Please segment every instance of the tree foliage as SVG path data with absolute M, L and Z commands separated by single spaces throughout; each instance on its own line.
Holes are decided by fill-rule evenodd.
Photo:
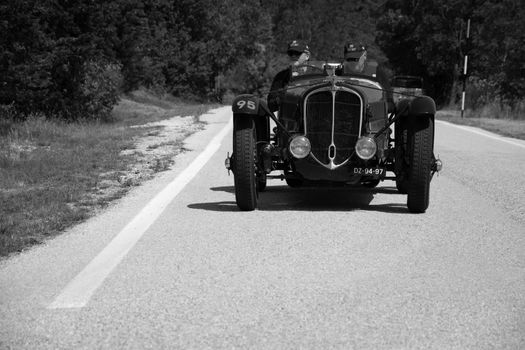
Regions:
M 416 0 L 387 0 L 378 19 L 376 41 L 383 50 L 392 64 L 399 73 L 421 75 L 426 79 L 428 91 L 440 102 L 454 102 L 454 96 L 458 89 L 458 83 L 462 78 L 464 57 L 468 55 L 468 74 L 471 81 L 484 81 L 483 85 L 496 87 L 496 94 L 509 100 L 520 100 L 525 92 L 524 69 L 523 60 L 525 53 L 523 46 L 525 39 L 525 23 L 523 19 L 525 9 L 522 0 L 481 0 L 477 1 L 445 0 L 420 1 Z M 470 18 L 470 40 L 466 40 L 467 24 Z
M 523 96 L 525 90 L 523 58 L 524 53 L 525 14 L 521 0 L 484 0 L 466 2 L 461 0 L 358 0 L 354 1 L 334 0 L 115 0 L 111 1 L 77 0 L 19 0 L 0 2 L 0 104 L 13 106 L 20 114 L 40 113 L 68 118 L 101 118 L 108 116 L 120 93 L 142 87 L 179 96 L 221 100 L 226 96 L 249 92 L 265 95 L 274 75 L 286 65 L 286 43 L 294 39 L 306 40 L 310 46 L 314 59 L 342 59 L 342 46 L 349 41 L 360 42 L 368 46 L 369 54 L 398 73 L 422 75 L 429 84 L 428 91 L 441 102 L 453 98 L 461 77 L 462 57 L 467 51 L 470 55 L 470 78 L 480 86 L 491 86 L 497 94 L 509 100 Z M 472 39 L 467 48 L 464 36 L 466 17 L 472 20 Z

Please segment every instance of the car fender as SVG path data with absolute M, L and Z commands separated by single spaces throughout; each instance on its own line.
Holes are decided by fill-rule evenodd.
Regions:
M 396 110 L 403 116 L 418 116 L 416 117 L 425 116 L 434 116 L 436 112 L 436 106 L 434 101 L 431 97 L 427 96 L 419 96 L 412 99 L 405 99 L 401 100 L 397 103 Z
M 254 118 L 256 125 L 258 137 L 258 140 L 269 140 L 269 116 L 270 112 L 265 102 L 258 97 L 250 94 L 244 94 L 235 97 L 232 103 L 232 109 L 234 118 L 234 122 L 239 118 Z
M 236 96 L 232 103 L 232 110 L 234 114 L 249 115 L 259 115 L 259 111 L 260 99 L 254 95 L 246 94 Z
M 411 101 L 409 112 L 410 115 L 415 115 L 419 116 L 424 115 L 431 116 L 435 115 L 436 111 L 436 106 L 434 101 L 431 97 L 427 96 L 418 96 Z

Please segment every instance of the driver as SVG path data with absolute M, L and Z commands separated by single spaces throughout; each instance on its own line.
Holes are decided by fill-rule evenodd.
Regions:
M 292 76 L 292 67 L 304 64 L 310 59 L 310 53 L 308 45 L 304 42 L 299 40 L 291 41 L 288 46 L 287 52 L 290 62 L 289 67 L 277 73 L 273 80 L 267 99 L 269 109 L 273 112 L 278 110 L 279 108 L 281 98 L 284 93 L 283 89 L 287 86 Z

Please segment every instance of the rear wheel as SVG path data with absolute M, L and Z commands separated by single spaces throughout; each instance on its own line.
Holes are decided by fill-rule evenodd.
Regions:
M 417 117 L 411 121 L 409 132 L 410 156 L 410 164 L 408 174 L 409 181 L 408 184 L 408 194 L 407 205 L 410 212 L 417 213 L 421 213 L 425 212 L 429 204 L 429 197 L 431 176 L 433 160 L 433 151 L 434 123 L 431 117 Z
M 234 176 L 236 203 L 241 210 L 248 211 L 254 210 L 257 206 L 257 188 L 256 165 L 256 131 L 253 119 L 248 117 L 243 118 L 241 117 L 235 120 L 234 131 L 233 150 L 235 155 L 234 160 Z

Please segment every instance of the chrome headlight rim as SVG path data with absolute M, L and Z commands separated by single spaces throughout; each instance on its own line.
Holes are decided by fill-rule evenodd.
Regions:
M 369 136 L 362 136 L 357 140 L 355 148 L 358 157 L 364 160 L 368 160 L 372 158 L 376 155 L 377 151 L 377 144 L 373 138 Z
M 288 149 L 290 153 L 294 158 L 301 159 L 306 158 L 310 154 L 311 150 L 311 144 L 309 140 L 306 136 L 302 135 L 296 135 L 291 138 L 289 144 Z

